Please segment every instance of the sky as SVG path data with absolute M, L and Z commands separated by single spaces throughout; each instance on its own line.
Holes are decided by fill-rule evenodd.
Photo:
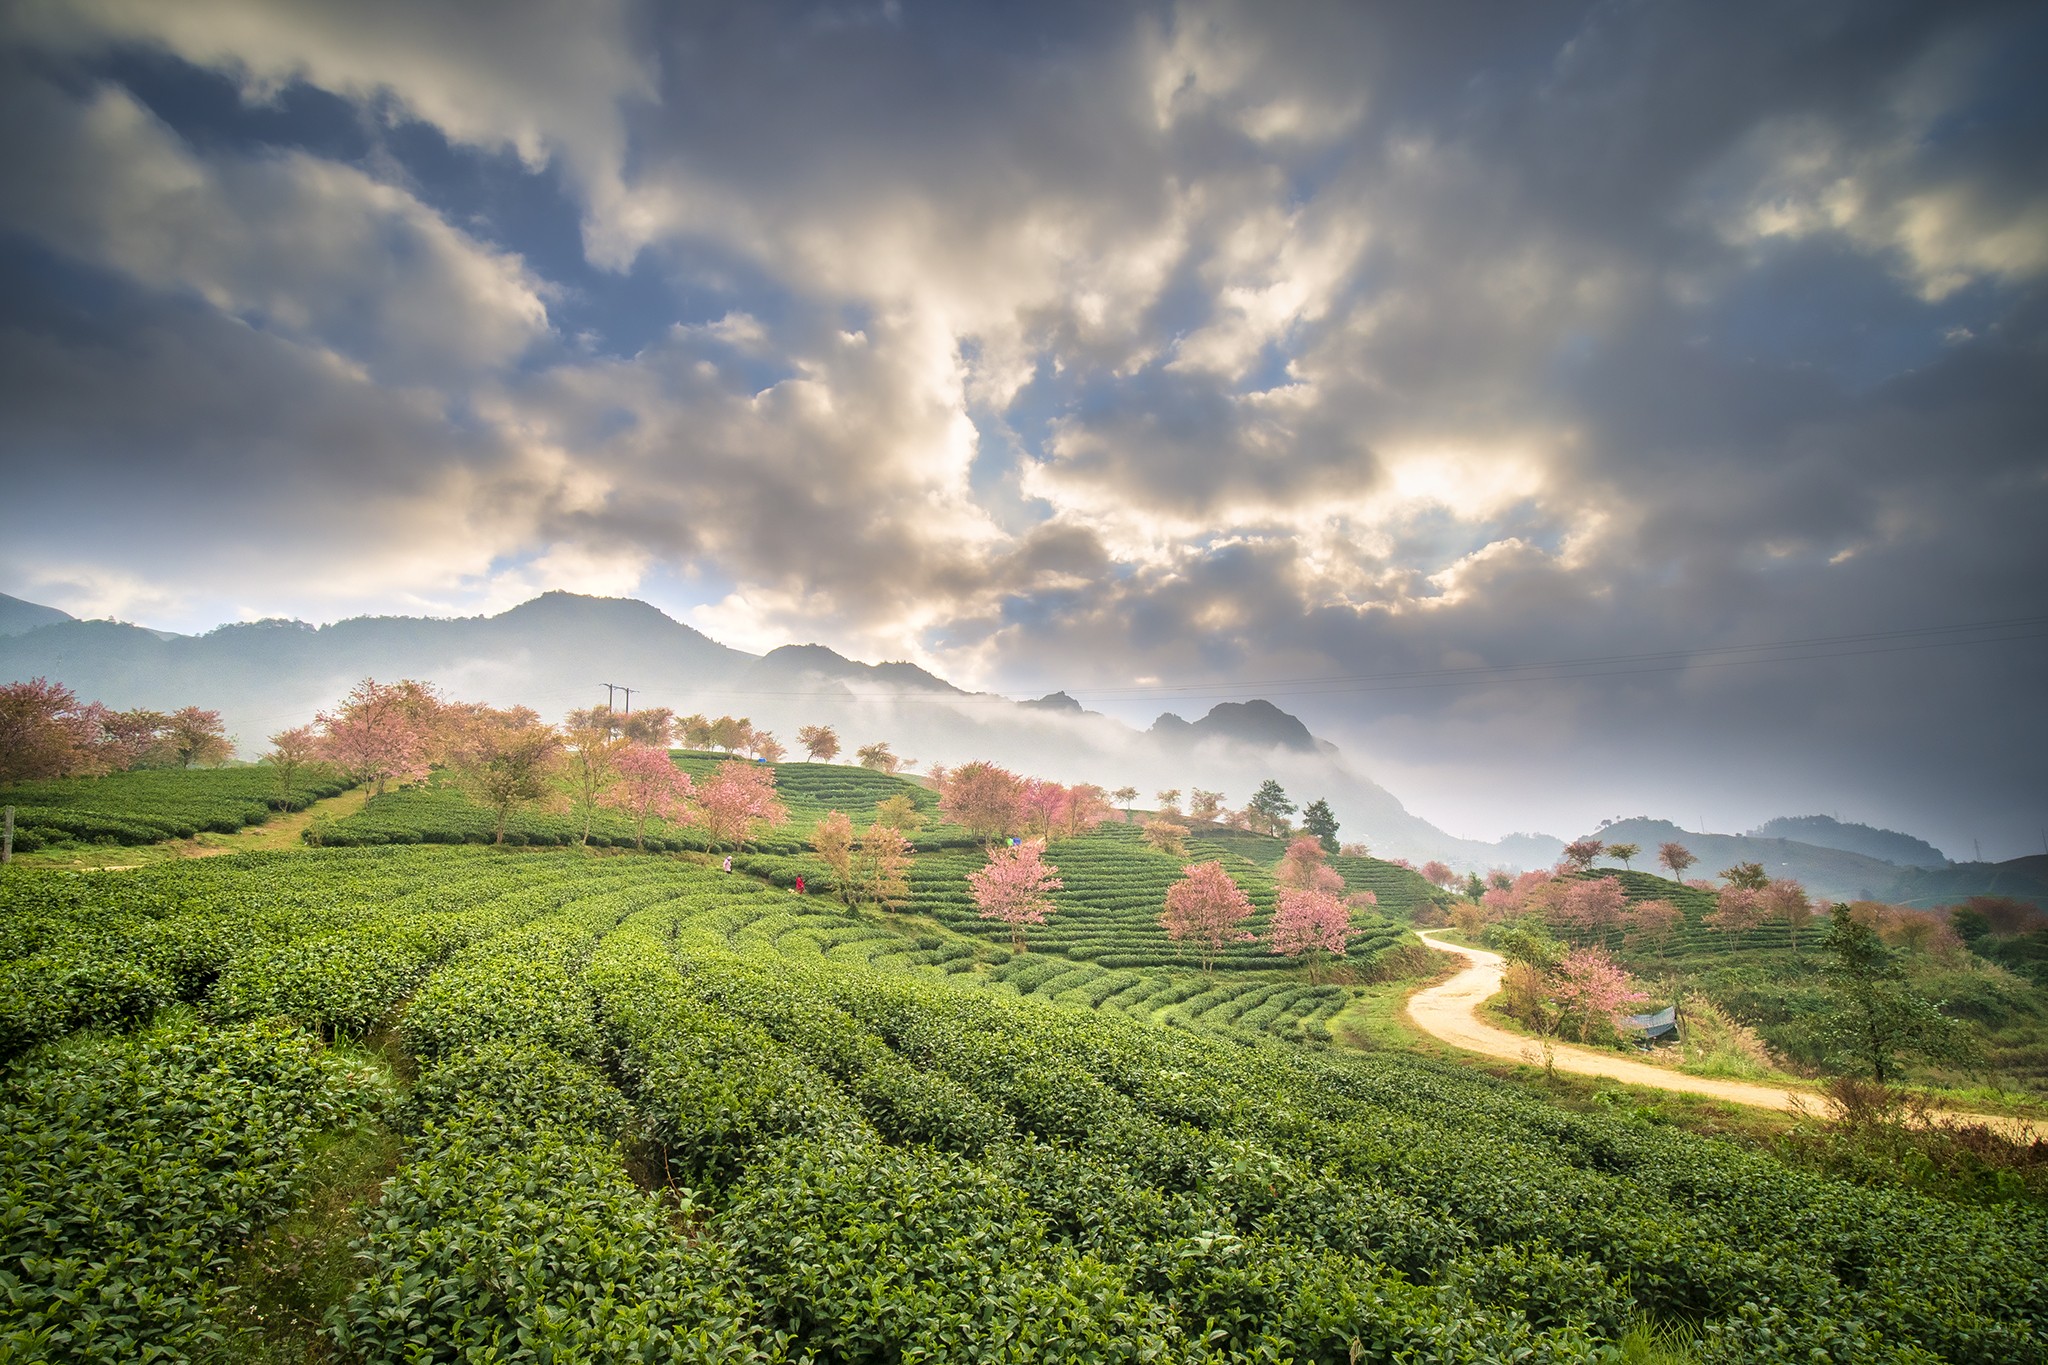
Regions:
M 0 592 L 188 633 L 237 619 L 495 612 L 547 589 L 639 597 L 744 650 L 811 640 L 1021 697 L 1060 689 L 1129 721 L 1267 695 L 1444 828 L 1476 838 L 1647 813 L 1729 833 L 1779 814 L 1826 813 L 1909 829 L 1966 858 L 2048 850 L 2048 86 L 2048 9 L 2027 3 L 1145 4 L 414 3 L 410 0 L 22 0 L 0 15 Z

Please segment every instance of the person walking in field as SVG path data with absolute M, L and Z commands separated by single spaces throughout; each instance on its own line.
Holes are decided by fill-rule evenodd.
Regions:
M 732 859 L 730 855 L 726 855 L 723 860 L 723 872 L 730 873 L 732 869 Z
M 794 890 L 797 895 L 804 895 L 806 890 L 804 877 L 799 874 L 795 880 Z

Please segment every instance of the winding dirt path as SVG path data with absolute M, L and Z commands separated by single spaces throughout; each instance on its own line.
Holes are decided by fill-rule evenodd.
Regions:
M 1494 1026 L 1477 1017 L 1476 1008 L 1500 990 L 1506 961 L 1496 953 L 1437 942 L 1424 930 L 1417 935 L 1431 949 L 1463 957 L 1468 964 L 1447 981 L 1417 992 L 1407 1003 L 1407 1014 L 1417 1027 L 1452 1046 L 1492 1057 L 1540 1066 L 1545 1061 L 1538 1041 Z M 1707 1096 L 1759 1108 L 1819 1114 L 1827 1107 L 1816 1091 L 1694 1076 L 1559 1042 L 1554 1045 L 1552 1063 L 1557 1071 L 1609 1078 L 1636 1085 Z M 2040 1139 L 2048 1134 L 2048 1124 L 2014 1117 L 1956 1112 L 1951 1117 L 2023 1138 Z

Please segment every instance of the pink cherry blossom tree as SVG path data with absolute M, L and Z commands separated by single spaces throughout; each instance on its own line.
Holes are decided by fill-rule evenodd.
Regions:
M 634 744 L 619 751 L 611 763 L 615 781 L 598 796 L 599 803 L 622 810 L 634 820 L 636 849 L 644 849 L 645 830 L 650 818 L 657 817 L 674 824 L 688 823 L 691 817 L 686 803 L 693 791 L 692 779 L 675 765 L 666 750 Z
M 296 777 L 303 768 L 314 760 L 319 739 L 312 726 L 308 725 L 286 729 L 270 736 L 271 749 L 259 760 L 270 765 L 278 777 L 280 809 L 294 810 Z
M 1077 837 L 1097 827 L 1109 818 L 1114 809 L 1106 792 L 1097 785 L 1083 783 L 1067 789 L 1065 803 L 1060 812 L 1060 832 L 1065 837 Z
M 1587 1041 L 1595 1023 L 1603 1020 L 1612 1028 L 1629 1007 L 1649 1000 L 1632 979 L 1599 947 L 1576 949 L 1564 956 L 1551 974 L 1551 993 L 1561 1012 L 1561 1021 L 1575 1021 L 1580 1041 Z
M 1323 892 L 1335 897 L 1342 894 L 1344 886 L 1343 877 L 1325 863 L 1326 853 L 1317 837 L 1311 834 L 1304 834 L 1292 838 L 1275 872 L 1276 883 L 1283 888 Z
M 1026 952 L 1025 926 L 1043 923 L 1056 908 L 1049 894 L 1063 886 L 1056 867 L 1043 861 L 1044 841 L 1035 839 L 994 849 L 986 865 L 968 874 L 967 882 L 981 918 L 998 920 L 1010 926 L 1013 951 Z
M 1589 871 L 1593 862 L 1605 852 L 1605 843 L 1596 837 L 1572 841 L 1564 847 L 1560 868 L 1569 871 Z
M 374 784 L 374 794 L 383 794 L 388 783 L 420 782 L 427 776 L 441 741 L 439 726 L 445 706 L 432 686 L 410 681 L 383 685 L 367 677 L 352 690 L 334 711 L 317 713 L 314 721 L 322 728 L 321 757 L 337 765 L 358 784 Z
M 1803 886 L 1795 880 L 1781 878 L 1770 880 L 1760 893 L 1761 913 L 1766 921 L 1781 920 L 1787 925 L 1795 958 L 1799 953 L 1799 931 L 1815 918 L 1815 909 Z
M 1674 903 L 1660 898 L 1638 902 L 1631 910 L 1627 941 L 1632 945 L 1655 945 L 1661 957 L 1671 937 L 1684 923 L 1683 911 Z
M 1212 970 L 1215 957 L 1227 943 L 1254 941 L 1255 936 L 1240 927 L 1253 912 L 1252 902 L 1218 862 L 1201 862 L 1183 867 L 1184 878 L 1169 888 L 1161 921 L 1169 937 L 1176 942 L 1194 941 L 1205 973 Z
M 38 676 L 26 682 L 12 682 L 0 687 L 0 783 L 99 773 L 107 770 L 96 752 L 106 716 L 110 714 L 99 703 L 80 704 L 73 690 Z
M 1510 877 L 1503 873 L 1494 874 L 1488 889 L 1482 896 L 1481 901 L 1489 919 L 1497 920 L 1510 918 L 1541 908 L 1555 889 L 1556 880 L 1550 872 L 1541 869 L 1524 872 Z
M 448 750 L 449 765 L 459 785 L 470 797 L 493 811 L 494 844 L 503 844 L 510 815 L 522 807 L 546 802 L 553 793 L 555 775 L 561 763 L 563 738 L 554 727 L 542 724 L 532 709 L 521 707 L 503 709 L 477 705 L 463 708 L 454 720 Z
M 1350 924 L 1350 912 L 1333 894 L 1319 889 L 1284 889 L 1279 892 L 1277 907 L 1269 930 L 1269 944 L 1274 953 L 1296 958 L 1306 958 L 1311 985 L 1318 983 L 1320 966 L 1325 955 L 1345 957 Z
M 1071 801 L 1070 792 L 1060 784 L 1046 779 L 1025 779 L 1020 796 L 1020 811 L 1028 832 L 1044 837 L 1051 837 L 1059 832 Z
M 1759 927 L 1767 919 L 1763 888 L 1728 884 L 1716 892 L 1716 908 L 1703 917 L 1703 923 L 1722 932 L 1724 939 L 1724 947 L 1732 945 L 1733 935 Z
M 1660 843 L 1658 860 L 1669 872 L 1673 880 L 1682 880 L 1685 870 L 1697 862 L 1698 858 L 1683 845 L 1674 841 Z
M 1023 782 L 1016 774 L 987 761 L 972 761 L 949 771 L 939 783 L 941 815 L 990 845 L 1009 834 L 1019 821 Z
M 1551 884 L 1557 892 L 1548 917 L 1558 927 L 1604 941 L 1607 935 L 1621 923 L 1626 903 L 1625 893 L 1618 879 L 1610 877 L 1555 882 Z
M 719 764 L 711 778 L 696 788 L 697 807 L 714 846 L 742 846 L 758 825 L 775 826 L 787 822 L 787 810 L 775 795 L 775 774 L 771 766 L 729 759 Z

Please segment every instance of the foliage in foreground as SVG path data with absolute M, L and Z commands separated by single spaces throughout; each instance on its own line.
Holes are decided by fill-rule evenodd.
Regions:
M 24 1360 L 183 1359 L 220 1341 L 221 1278 L 237 1245 L 292 1205 L 313 1134 L 373 1112 L 384 1099 L 372 1076 L 322 1053 L 310 1036 L 279 1021 L 211 1031 L 184 1021 L 130 1038 L 87 1037 L 10 1071 L 0 1098 L 0 1170 L 6 1171 L 0 1226 L 0 1357 Z
M 1019 999 L 856 914 L 674 861 L 439 849 L 323 851 L 72 880 L 0 877 L 0 906 L 43 947 L 151 970 L 226 1031 L 251 1008 L 345 1029 L 395 1026 L 421 1077 L 396 1114 L 409 1154 L 368 1223 L 362 1278 L 335 1321 L 340 1340 L 360 1359 L 957 1359 L 1012 1349 L 1016 1359 L 1587 1360 L 1650 1322 L 1687 1334 L 1706 1361 L 2041 1360 L 2048 1357 L 2048 1230 L 2031 1208 L 1977 1208 L 1829 1179 L 1736 1147 L 1614 1117 L 1565 1114 L 1532 1095 L 1408 1056 L 1323 1054 Z M 228 1189 L 194 1180 L 181 1188 L 230 1243 L 252 1223 Z M 14 1064 L 7 1097 L 24 1105 L 20 1080 L 71 1064 L 62 1041 Z M 167 944 L 208 943 L 207 969 L 180 969 Z M 191 1293 L 203 1307 L 219 1271 L 200 1266 Z M 47 1332 L 61 1315 L 44 1308 L 16 1329 Z M 22 1288 L 50 1300 L 53 1272 Z M 176 1260 L 175 1239 L 143 1254 Z

